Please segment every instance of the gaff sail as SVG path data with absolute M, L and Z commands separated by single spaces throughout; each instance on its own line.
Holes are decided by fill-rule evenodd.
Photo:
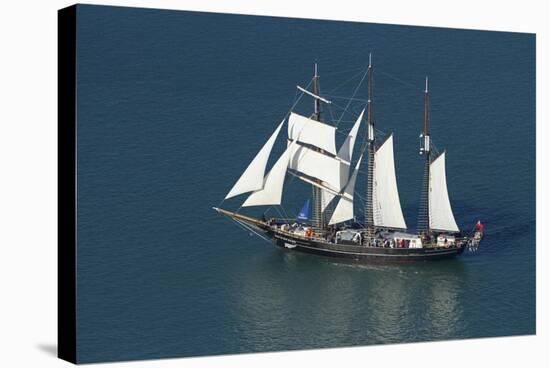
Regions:
M 451 232 L 458 232 L 459 230 L 454 217 L 449 199 L 446 180 L 445 157 L 445 150 L 430 163 L 429 194 L 429 215 L 430 229 L 435 230 Z
M 402 210 L 398 190 L 395 172 L 393 145 L 393 134 L 391 134 L 375 152 L 374 162 L 373 215 L 375 226 L 399 229 L 407 229 Z

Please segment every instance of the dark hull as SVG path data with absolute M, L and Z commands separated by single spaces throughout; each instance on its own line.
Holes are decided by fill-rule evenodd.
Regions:
M 277 246 L 290 251 L 295 251 L 343 259 L 368 263 L 405 263 L 446 259 L 453 258 L 463 253 L 465 246 L 446 248 L 441 247 L 435 248 L 391 248 L 371 247 L 355 245 L 346 245 L 330 243 L 323 241 L 292 236 L 291 234 L 266 229 L 267 234 Z

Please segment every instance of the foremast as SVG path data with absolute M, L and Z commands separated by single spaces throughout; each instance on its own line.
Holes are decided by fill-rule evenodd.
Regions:
M 374 209 L 373 205 L 374 177 L 375 144 L 374 123 L 372 117 L 372 76 L 373 72 L 371 55 L 369 52 L 369 64 L 367 73 L 368 89 L 367 112 L 367 130 L 368 128 L 367 137 L 367 197 L 364 211 L 366 234 L 367 241 L 373 238 L 374 234 Z
M 429 236 L 430 230 L 430 202 L 429 204 L 430 178 L 431 150 L 430 143 L 429 114 L 429 101 L 428 80 L 427 76 L 425 80 L 424 101 L 424 118 L 423 131 L 421 135 L 421 141 L 420 154 L 425 155 L 425 163 L 423 180 L 419 210 L 418 222 L 417 227 L 420 234 L 424 236 Z

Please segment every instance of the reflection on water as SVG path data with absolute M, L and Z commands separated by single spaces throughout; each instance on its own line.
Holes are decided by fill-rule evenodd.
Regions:
M 306 255 L 277 249 L 263 254 L 248 272 L 242 273 L 236 286 L 235 301 L 238 305 L 239 332 L 243 334 L 250 350 L 256 351 L 269 349 L 273 342 L 269 336 L 279 336 L 276 346 L 283 348 L 293 348 L 337 346 L 454 338 L 461 336 L 464 328 L 461 323 L 464 313 L 460 290 L 464 281 L 464 268 L 462 262 L 452 261 L 430 262 L 408 265 L 368 265 L 338 261 L 317 256 Z

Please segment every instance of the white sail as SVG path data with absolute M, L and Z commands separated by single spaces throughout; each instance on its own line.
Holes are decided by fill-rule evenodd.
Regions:
M 406 229 L 406 226 L 401 207 L 396 179 L 394 163 L 393 140 L 393 133 L 386 140 L 375 152 L 374 166 L 373 199 L 373 209 L 374 225 L 376 226 L 400 229 Z
M 290 154 L 297 142 L 293 142 L 287 148 L 274 165 L 265 178 L 263 188 L 252 193 L 243 204 L 242 207 L 265 205 L 281 205 L 283 186 L 289 162 Z
M 313 185 L 334 196 L 339 196 L 341 193 L 329 187 L 324 183 L 317 180 L 313 179 L 310 178 L 305 175 L 295 171 L 289 171 L 290 174 L 309 184 Z
M 322 197 L 321 204 L 321 211 L 325 211 L 325 210 L 334 198 L 336 195 L 334 192 L 326 190 L 323 189 L 321 192 Z
M 312 178 L 323 181 L 326 185 L 337 192 L 339 192 L 345 182 L 341 174 L 341 167 L 347 165 L 337 158 L 326 155 L 304 146 L 299 145 L 295 145 L 295 147 L 291 150 L 289 168 L 304 174 Z M 291 142 L 295 143 L 296 141 Z
M 337 224 L 338 223 L 353 219 L 354 215 L 353 202 L 354 190 L 359 168 L 361 162 L 362 156 L 361 156 L 358 161 L 355 168 L 353 173 L 346 185 L 345 189 L 341 196 L 329 222 L 329 225 Z
M 288 132 L 288 138 L 292 140 L 298 140 L 303 143 L 310 144 L 336 156 L 335 137 L 336 128 L 332 126 L 313 120 L 292 112 L 289 117 Z
M 429 220 L 431 229 L 450 232 L 458 232 L 459 230 L 454 217 L 449 199 L 446 180 L 445 159 L 445 151 L 430 163 L 429 192 Z
M 338 152 L 338 157 L 347 162 L 351 162 L 355 143 L 360 125 L 364 114 L 365 110 L 363 109 L 355 123 Z
M 279 133 L 284 122 L 283 120 L 246 169 L 225 198 L 226 199 L 245 193 L 261 189 L 264 183 L 264 178 L 266 166 L 275 141 Z

